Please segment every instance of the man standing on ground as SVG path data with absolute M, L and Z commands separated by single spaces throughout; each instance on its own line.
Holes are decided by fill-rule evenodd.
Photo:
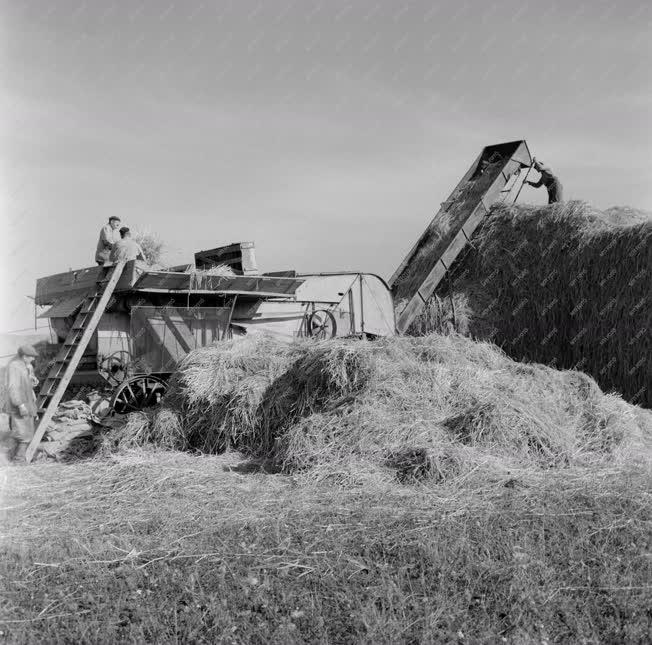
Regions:
M 119 241 L 115 243 L 111 251 L 110 258 L 110 262 L 117 262 L 122 260 L 129 261 L 138 259 L 141 260 L 145 260 L 144 252 L 138 243 L 132 239 L 130 229 L 127 227 L 122 227 L 119 232 L 121 237 Z
M 538 182 L 527 181 L 526 183 L 532 187 L 537 188 L 543 185 L 546 187 L 548 194 L 550 204 L 563 201 L 562 193 L 563 189 L 560 181 L 553 173 L 551 169 L 535 158 L 533 160 L 533 165 L 536 170 L 540 172 L 540 178 Z
M 17 354 L 8 364 L 5 375 L 5 382 L 7 394 L 6 411 L 9 415 L 10 431 L 9 437 L 11 444 L 8 448 L 8 459 L 24 460 L 27 448 L 34 435 L 35 429 L 34 421 L 37 413 L 36 402 L 36 397 L 33 389 L 38 382 L 34 375 L 32 363 L 37 355 L 36 349 L 29 345 L 24 345 L 18 348 Z
M 119 217 L 115 216 L 111 216 L 107 224 L 103 226 L 100 232 L 95 259 L 96 263 L 101 266 L 106 262 L 110 260 L 110 254 L 113 247 L 120 239 L 119 229 L 121 221 Z

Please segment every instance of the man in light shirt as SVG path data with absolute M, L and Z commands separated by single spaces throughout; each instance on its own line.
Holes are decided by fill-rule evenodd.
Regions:
M 111 251 L 114 245 L 121 239 L 119 231 L 121 221 L 119 217 L 115 216 L 111 216 L 108 222 L 101 229 L 97 246 L 95 258 L 96 263 L 101 266 L 110 260 Z
M 115 243 L 111 251 L 109 260 L 112 262 L 137 260 L 145 260 L 145 256 L 143 251 L 139 244 L 131 238 L 130 228 L 126 227 L 122 227 L 119 232 L 121 237 L 119 241 Z

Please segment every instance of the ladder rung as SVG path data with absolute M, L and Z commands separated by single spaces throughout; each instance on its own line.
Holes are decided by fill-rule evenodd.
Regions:
M 81 311 L 75 319 L 67 337 L 61 349 L 57 355 L 51 370 L 42 386 L 37 399 L 37 409 L 42 416 L 26 452 L 26 460 L 30 462 L 45 431 L 48 423 L 54 414 L 79 364 L 83 359 L 83 355 L 90 339 L 89 331 L 95 331 L 101 315 L 105 311 L 110 297 L 113 292 L 126 263 L 120 262 L 109 270 L 105 275 L 109 276 L 106 280 L 98 281 L 97 293 L 87 297 L 83 301 Z

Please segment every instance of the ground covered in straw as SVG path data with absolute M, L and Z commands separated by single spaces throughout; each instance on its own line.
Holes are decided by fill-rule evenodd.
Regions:
M 343 340 L 284 344 L 261 335 L 192 352 L 181 366 L 160 410 L 131 416 L 127 424 L 106 434 L 102 451 L 93 458 L 69 464 L 44 463 L 3 469 L 2 615 L 1 634 L 10 643 L 194 642 L 199 643 L 647 643 L 652 629 L 650 572 L 652 415 L 600 390 L 592 379 L 580 373 L 515 363 L 494 347 L 454 335 L 369 341 Z
M 456 643 L 648 642 L 651 626 L 649 577 L 650 493 L 648 473 L 636 468 L 576 468 L 546 471 L 518 470 L 503 476 L 477 471 L 447 484 L 405 485 L 370 476 L 363 487 L 319 482 L 308 476 L 253 473 L 234 454 L 203 456 L 142 450 L 71 465 L 43 464 L 32 467 L 4 469 L 1 634 L 8 643 L 194 642 L 199 643 Z
M 652 408 L 652 389 L 648 380 L 652 370 L 652 346 L 649 331 L 652 327 L 652 302 L 650 298 L 652 279 L 652 214 L 630 208 L 612 208 L 602 212 L 581 201 L 545 206 L 516 205 L 495 207 L 432 301 L 410 330 L 417 334 L 452 326 L 476 338 L 496 342 L 514 359 L 535 361 L 567 369 L 574 368 L 591 374 L 605 391 L 616 390 L 635 403 Z

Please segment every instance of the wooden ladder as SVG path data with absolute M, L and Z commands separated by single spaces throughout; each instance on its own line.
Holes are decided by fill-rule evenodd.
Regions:
M 76 317 L 63 345 L 52 363 L 50 370 L 40 389 L 37 399 L 37 409 L 39 414 L 43 414 L 26 452 L 26 462 L 31 461 L 44 434 L 70 382 L 108 304 L 125 266 L 125 261 L 121 261 L 101 272 L 95 291 L 84 299 L 79 313 Z

